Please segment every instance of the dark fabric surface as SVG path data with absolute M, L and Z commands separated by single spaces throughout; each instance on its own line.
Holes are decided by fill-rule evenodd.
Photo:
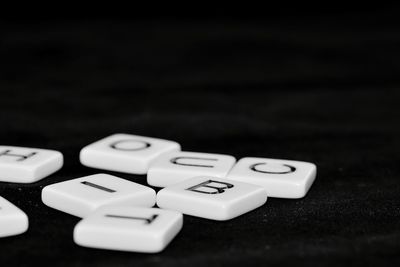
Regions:
M 91 21 L 46 21 L 31 23 L 3 22 L 1 26 L 0 75 L 0 144 L 55 149 L 64 153 L 65 164 L 62 170 L 39 182 L 32 184 L 0 183 L 0 194 L 24 210 L 30 217 L 30 229 L 23 235 L 0 239 L 0 265 L 5 266 L 41 264 L 51 266 L 197 266 L 229 264 L 233 265 L 256 264 L 267 266 L 323 264 L 329 266 L 358 265 L 400 265 L 399 114 L 399 86 L 400 38 L 398 25 L 393 23 L 397 12 L 385 10 L 372 16 L 368 13 L 270 19 L 266 21 L 252 20 L 158 20 L 122 21 L 99 20 Z M 81 147 L 116 132 L 128 133 L 176 140 L 187 151 L 225 153 L 239 158 L 249 156 L 290 159 L 314 162 L 318 168 L 317 178 L 306 198 L 295 200 L 271 198 L 263 207 L 227 222 L 217 222 L 185 215 L 183 229 L 163 253 L 151 255 L 82 248 L 73 243 L 72 230 L 80 219 L 46 207 L 40 200 L 41 189 L 49 184 L 99 172 L 81 165 L 78 157 Z M 123 178 L 145 184 L 145 177 L 109 172 Z

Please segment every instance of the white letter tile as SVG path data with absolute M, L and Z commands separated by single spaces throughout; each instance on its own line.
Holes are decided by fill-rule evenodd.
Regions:
M 265 189 L 259 186 L 213 177 L 202 176 L 193 178 L 165 188 L 159 191 L 157 195 L 157 205 L 161 208 L 175 210 L 189 215 L 216 220 L 228 220 L 243 214 L 263 205 L 267 199 L 267 195 Z
M 55 209 L 80 217 L 84 217 L 101 206 L 108 204 L 120 204 L 136 206 L 151 207 L 155 205 L 156 194 L 153 189 L 121 178 L 105 174 L 97 174 L 49 185 L 43 188 L 42 193 L 42 200 L 44 204 Z
M 286 198 L 301 198 L 305 196 L 315 179 L 316 175 L 316 166 L 312 163 L 296 161 L 261 158 L 249 158 L 241 158 L 233 168 L 226 178 L 231 180 L 249 183 L 261 186 L 265 188 L 269 197 Z
M 137 252 L 154 253 L 162 251 L 179 232 L 183 224 L 183 218 L 182 214 L 174 211 L 151 208 L 142 208 L 122 206 L 103 206 L 77 224 L 74 230 L 74 241 L 79 245 L 87 247 L 105 249 L 127 251 Z
M 28 218 L 26 214 L 21 210 L 13 204 L 4 198 L 0 197 L 0 237 L 3 237 L 15 235 L 23 233 L 28 230 Z
M 0 146 L 0 182 L 25 183 L 32 183 L 44 178 L 55 172 L 61 168 L 63 164 L 63 156 L 60 152 L 52 150 L 43 149 L 8 146 Z
M 127 134 L 114 134 L 89 145 L 83 148 L 80 153 L 80 160 L 83 165 L 90 167 L 107 170 L 135 174 L 146 174 L 150 164 L 159 156 L 166 153 L 180 150 L 180 145 L 176 142 L 160 139 Z
M 147 176 L 147 181 L 149 185 L 160 187 L 164 187 L 184 181 L 184 180 L 198 176 L 202 176 L 225 177 L 234 165 L 236 161 L 234 157 L 228 155 L 191 152 L 174 152 L 172 153 L 166 154 L 158 158 L 150 167 Z

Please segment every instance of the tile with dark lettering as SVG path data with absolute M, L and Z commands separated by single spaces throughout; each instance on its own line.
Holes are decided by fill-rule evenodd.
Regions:
M 149 185 L 160 187 L 164 187 L 181 182 L 187 179 L 202 175 L 207 176 L 219 177 L 221 178 L 225 177 L 234 165 L 236 160 L 233 156 L 220 154 L 214 154 L 194 152 L 182 152 L 174 152 L 161 156 L 151 165 L 147 174 L 147 181 Z
M 4 198 L 0 197 L 0 237 L 4 237 L 8 236 L 17 235 L 26 232 L 28 228 L 28 224 L 29 224 L 27 215 L 21 210 L 13 204 Z
M 84 217 L 96 209 L 104 205 L 111 204 L 122 204 L 136 206 L 150 207 L 154 206 L 156 198 L 156 193 L 152 188 L 117 177 L 106 174 L 97 174 L 49 185 L 43 188 L 42 193 L 42 199 L 43 203 L 50 207 L 70 214 L 79 217 Z
M 156 253 L 162 251 L 180 231 L 183 225 L 183 217 L 181 213 L 175 211 L 165 210 L 154 208 L 143 208 L 123 206 L 103 206 L 77 224 L 74 230 L 74 241 L 79 245 L 87 247 L 114 250 L 150 253 Z
M 240 159 L 227 176 L 226 179 L 249 183 L 261 186 L 265 188 L 269 197 L 286 198 L 301 198 L 305 196 L 313 183 L 316 177 L 317 168 L 315 164 L 307 162 L 296 161 L 264 158 L 254 158 L 249 157 Z
M 171 152 L 180 150 L 180 145 L 176 142 L 167 140 L 148 137 L 126 134 L 114 134 L 89 145 L 83 148 L 80 153 L 80 160 L 83 165 L 90 167 L 107 170 L 135 174 L 146 174 L 150 164 L 161 155 Z
M 216 177 L 201 176 L 186 180 L 180 183 L 164 188 L 157 193 L 157 205 L 161 208 L 175 210 L 190 215 L 215 220 L 228 220 L 236 217 L 248 212 L 261 206 L 267 201 L 267 193 L 263 187 L 235 181 L 228 180 Z
M 0 146 L 0 182 L 25 183 L 32 183 L 44 178 L 57 171 L 63 166 L 63 155 L 59 152 L 54 150 L 9 146 Z

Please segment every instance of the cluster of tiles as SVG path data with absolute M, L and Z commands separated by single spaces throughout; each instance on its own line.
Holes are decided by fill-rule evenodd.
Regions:
M 48 185 L 42 189 L 42 201 L 47 206 L 83 219 L 74 228 L 73 239 L 78 245 L 95 248 L 152 253 L 162 251 L 180 231 L 183 225 L 183 214 L 219 221 L 229 220 L 255 209 L 266 203 L 267 197 L 288 198 L 300 198 L 305 196 L 316 177 L 316 165 L 306 162 L 260 158 L 242 158 L 237 163 L 234 157 L 227 155 L 192 152 L 183 152 L 178 142 L 127 134 L 115 134 L 84 147 L 80 153 L 80 160 L 83 165 L 98 169 L 134 174 L 147 174 L 147 183 L 154 187 L 161 187 L 157 194 L 153 188 L 110 175 L 101 173 Z M 51 150 L 5 146 L 0 146 L 0 181 L 6 182 L 25 183 L 35 182 L 59 170 L 63 164 L 63 157 L 60 152 Z M 0 237 L 24 233 L 28 228 L 28 218 L 25 213 L 4 198 L 0 198 Z

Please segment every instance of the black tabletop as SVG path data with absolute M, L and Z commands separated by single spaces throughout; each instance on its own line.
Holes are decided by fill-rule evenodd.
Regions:
M 371 264 L 399 265 L 400 259 L 399 115 L 399 86 L 400 38 L 398 25 L 392 22 L 397 13 L 387 10 L 375 13 L 331 14 L 297 17 L 274 17 L 267 20 L 219 18 L 177 20 L 169 18 L 129 20 L 102 19 L 88 20 L 49 20 L 30 22 L 6 21 L 1 24 L 0 77 L 0 144 L 55 149 L 64 153 L 65 165 L 60 171 L 36 183 L 30 184 L 0 183 L 0 194 L 24 210 L 30 218 L 30 228 L 25 234 L 0 239 L 0 261 L 2 266 L 42 264 L 52 266 L 196 266 L 229 264 L 300 265 L 320 264 L 332 266 Z M 160 254 L 142 254 L 83 248 L 74 244 L 71 231 L 80 219 L 45 206 L 41 201 L 41 190 L 46 185 L 100 172 L 105 172 L 146 185 L 146 177 L 98 170 L 85 167 L 79 163 L 79 150 L 86 145 L 114 133 L 127 133 L 169 139 L 179 142 L 185 151 L 217 153 L 233 155 L 238 159 L 249 156 L 307 161 L 315 163 L 318 169 L 317 179 L 305 198 L 295 200 L 270 198 L 264 206 L 230 221 L 219 222 L 184 215 L 184 228 L 168 247 Z

